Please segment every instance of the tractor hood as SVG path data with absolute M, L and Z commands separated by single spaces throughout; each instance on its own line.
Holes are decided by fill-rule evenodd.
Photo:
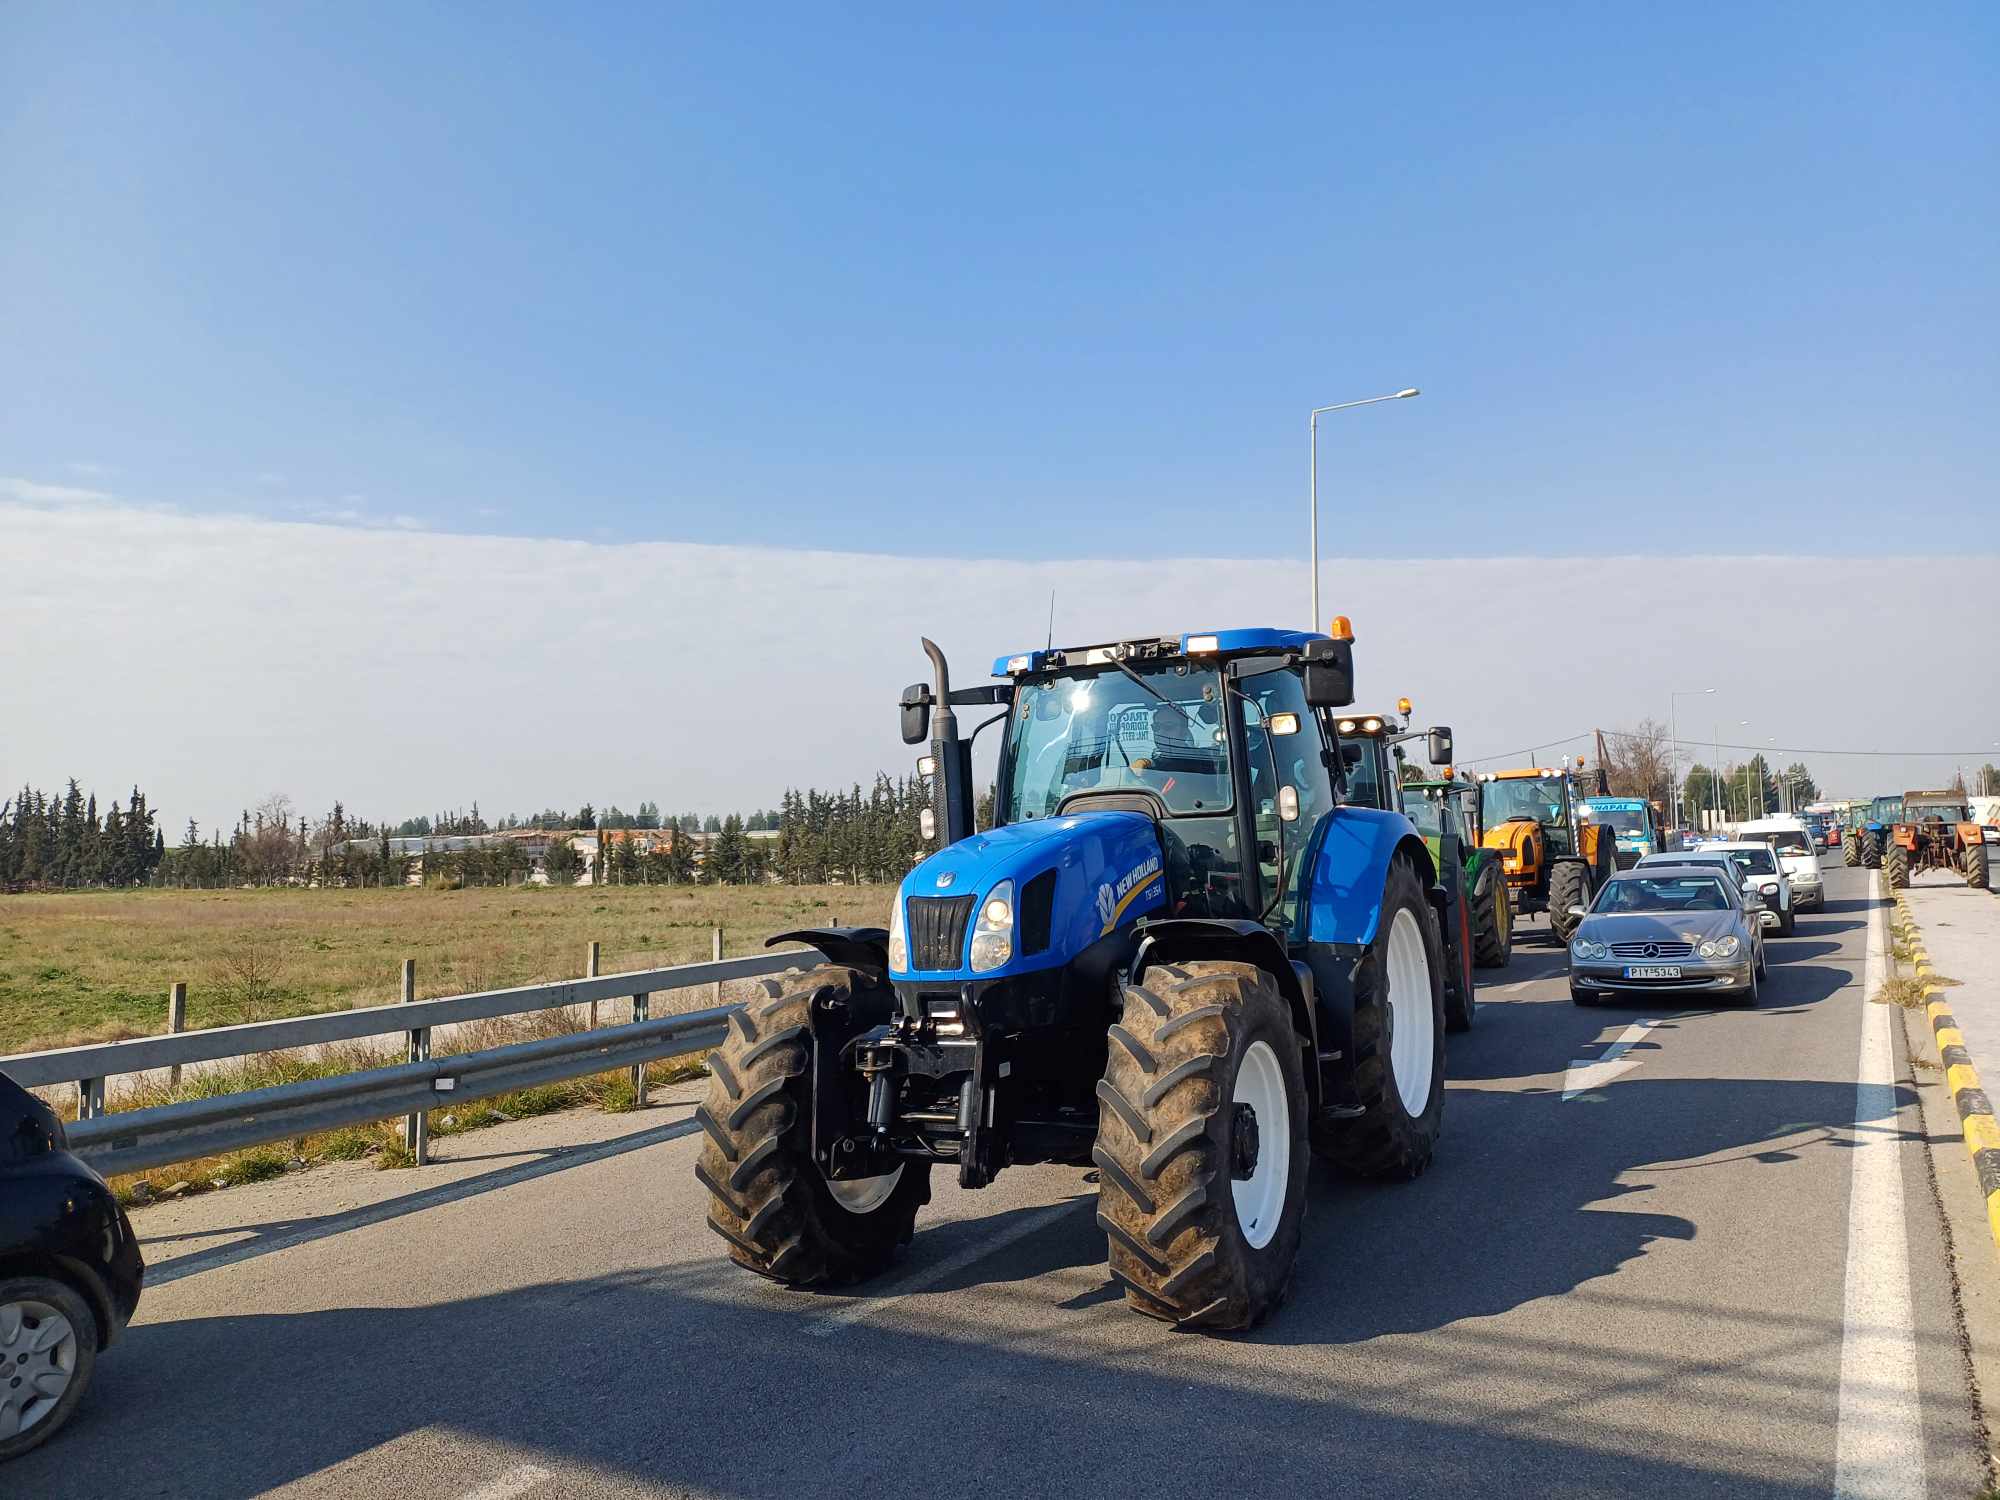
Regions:
M 896 896 L 906 962 L 890 964 L 893 979 L 984 980 L 1066 964 L 1085 948 L 1165 904 L 1165 874 L 1158 831 L 1150 817 L 1131 811 L 1096 811 L 1012 824 L 975 835 L 926 858 L 906 876 Z M 1007 896 L 1011 930 L 1005 958 L 974 970 L 970 943 L 996 892 Z

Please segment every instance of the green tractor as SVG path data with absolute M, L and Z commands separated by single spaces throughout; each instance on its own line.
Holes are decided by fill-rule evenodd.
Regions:
M 1444 868 L 1449 854 L 1455 854 L 1461 866 L 1460 888 L 1463 892 L 1473 962 L 1479 968 L 1500 968 L 1510 963 L 1513 943 L 1513 907 L 1499 850 L 1482 847 L 1480 788 L 1475 780 L 1457 778 L 1450 767 L 1444 767 L 1441 779 L 1404 781 L 1401 790 L 1404 810 L 1418 829 L 1440 870 Z

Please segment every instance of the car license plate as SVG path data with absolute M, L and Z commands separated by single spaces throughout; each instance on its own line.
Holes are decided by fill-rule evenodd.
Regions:
M 1679 965 L 1628 965 L 1625 970 L 1625 977 L 1629 979 L 1677 979 L 1683 976 Z

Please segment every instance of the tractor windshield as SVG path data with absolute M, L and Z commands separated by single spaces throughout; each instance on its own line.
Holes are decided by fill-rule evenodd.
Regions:
M 1547 825 L 1559 825 L 1564 822 L 1563 787 L 1559 779 L 1538 777 L 1494 779 L 1483 785 L 1485 824 L 1490 829 L 1512 819 L 1527 819 Z
M 1052 816 L 1067 797 L 1079 792 L 1139 790 L 1156 794 L 1171 814 L 1215 814 L 1231 807 L 1229 759 L 1219 676 L 1215 670 L 1174 661 L 1131 664 L 1138 681 L 1112 668 L 1022 683 L 1010 714 L 1005 819 L 1011 822 Z
M 1613 807 L 1592 804 L 1591 809 L 1594 820 L 1611 828 L 1615 834 L 1632 835 L 1645 835 L 1649 830 L 1647 817 L 1644 810 L 1635 808 Z

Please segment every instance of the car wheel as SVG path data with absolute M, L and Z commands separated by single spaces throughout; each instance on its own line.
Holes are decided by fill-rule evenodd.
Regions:
M 82 1398 L 91 1377 L 98 1340 L 96 1317 L 82 1297 L 67 1284 L 47 1277 L 27 1276 L 0 1280 L 0 1435 L 0 1462 L 23 1454 L 50 1438 L 66 1423 Z
M 1594 993 L 1572 986 L 1570 992 L 1571 998 L 1574 1004 L 1581 1007 L 1595 1007 L 1598 1003 L 1598 998 Z
M 1778 920 L 1778 930 L 1780 935 L 1788 937 L 1794 935 L 1796 924 L 1796 915 L 1794 910 L 1788 906 L 1780 910 Z

